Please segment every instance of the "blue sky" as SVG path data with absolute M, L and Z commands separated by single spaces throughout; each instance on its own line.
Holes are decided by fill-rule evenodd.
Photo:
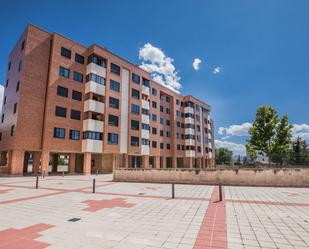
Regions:
M 162 50 L 167 58 L 173 58 L 172 64 L 178 73 L 182 87 L 179 91 L 184 95 L 191 94 L 212 105 L 212 116 L 215 122 L 217 145 L 231 147 L 237 153 L 244 149 L 240 144 L 245 143 L 247 124 L 243 124 L 253 120 L 257 106 L 266 104 L 274 106 L 280 114 L 288 114 L 291 123 L 297 125 L 294 132 L 309 140 L 309 113 L 308 109 L 309 77 L 308 71 L 309 49 L 309 29 L 308 0 L 232 0 L 176 1 L 50 1 L 2 1 L 0 3 L 1 40 L 0 45 L 0 82 L 5 82 L 8 55 L 27 23 L 32 23 L 50 31 L 55 31 L 86 45 L 98 43 L 134 63 L 140 64 L 139 51 L 147 43 Z M 201 60 L 199 71 L 194 69 L 192 64 L 195 57 Z M 220 67 L 220 73 L 214 74 L 213 69 Z

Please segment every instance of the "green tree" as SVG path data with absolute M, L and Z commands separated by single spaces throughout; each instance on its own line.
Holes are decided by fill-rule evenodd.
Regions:
M 230 150 L 226 148 L 216 148 L 215 151 L 215 156 L 216 164 L 231 164 L 232 160 L 233 152 Z
M 292 125 L 288 124 L 288 118 L 286 115 L 281 117 L 278 116 L 276 110 L 270 106 L 262 106 L 257 108 L 256 117 L 251 128 L 249 130 L 249 135 L 250 137 L 246 147 L 250 149 L 250 153 L 254 153 L 258 154 L 265 155 L 269 158 L 269 162 L 271 161 L 282 164 L 284 159 L 285 159 L 289 149 L 290 140 L 292 135 L 291 134 Z
M 297 137 L 295 141 L 292 142 L 292 144 L 290 152 L 290 161 L 291 163 L 299 165 L 300 164 L 305 164 L 309 162 L 309 153 L 306 141 L 299 137 Z
M 248 143 L 246 145 L 246 152 L 248 159 L 247 157 L 247 161 L 255 161 L 255 160 L 257 157 L 257 153 L 255 149 L 253 149 L 252 145 Z

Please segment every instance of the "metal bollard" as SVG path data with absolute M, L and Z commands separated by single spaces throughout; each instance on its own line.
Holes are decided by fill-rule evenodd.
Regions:
M 175 187 L 173 182 L 172 184 L 172 199 L 176 198 L 175 197 Z
M 38 184 L 39 178 L 37 174 L 36 179 L 36 189 L 38 189 Z
M 93 179 L 93 188 L 92 193 L 95 193 L 95 179 Z
M 220 183 L 219 185 L 219 200 L 221 203 L 222 199 L 222 187 Z

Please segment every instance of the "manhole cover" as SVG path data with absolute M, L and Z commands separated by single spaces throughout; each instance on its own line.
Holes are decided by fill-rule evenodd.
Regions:
M 71 222 L 75 222 L 81 220 L 81 218 L 72 218 L 67 221 Z

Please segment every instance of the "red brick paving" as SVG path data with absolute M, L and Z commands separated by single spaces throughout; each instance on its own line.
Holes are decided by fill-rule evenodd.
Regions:
M 218 202 L 219 196 L 219 188 L 215 187 L 213 192 L 207 209 L 195 243 L 194 249 L 227 249 L 227 234 L 226 219 L 226 215 L 224 195 L 224 191 L 223 189 L 222 198 L 223 200 L 220 202 Z
M 239 200 L 227 199 L 226 202 L 235 203 L 255 204 L 273 205 L 278 206 L 294 206 L 305 207 L 309 207 L 309 203 L 299 203 L 281 202 L 264 201 L 254 200 Z
M 95 212 L 104 208 L 110 208 L 119 207 L 130 208 L 134 206 L 136 204 L 126 203 L 126 198 L 114 198 L 116 199 L 106 200 L 88 200 L 81 202 L 87 204 L 88 206 L 87 208 L 83 209 L 84 211 Z
M 46 224 L 40 223 L 42 224 L 38 224 L 21 229 L 16 229 L 12 228 L 1 231 L 0 232 L 0 249 L 35 249 L 41 249 L 45 248 L 50 245 L 49 244 L 42 242 L 34 240 L 42 235 L 39 234 L 39 232 L 46 230 L 54 226 L 52 225 Z

